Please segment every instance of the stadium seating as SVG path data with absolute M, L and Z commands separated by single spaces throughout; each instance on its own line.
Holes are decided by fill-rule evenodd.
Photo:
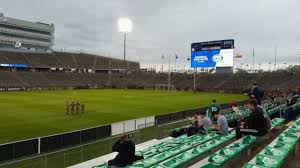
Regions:
M 259 138 L 249 135 L 246 136 L 232 143 L 216 152 L 211 154 L 210 156 L 202 160 L 198 163 L 197 164 L 198 167 L 208 168 L 211 167 L 221 167 L 232 159 L 239 155 L 243 152 L 249 149 L 253 143 L 257 141 Z M 284 122 L 284 119 L 278 118 L 276 118 L 272 120 L 272 129 L 280 125 Z
M 108 70 L 114 70 L 114 72 L 110 77 L 109 87 L 113 87 L 146 88 L 154 88 L 158 84 L 167 84 L 169 76 L 167 73 L 160 73 L 140 71 L 140 67 L 139 63 L 130 61 L 125 61 L 118 59 L 104 57 L 81 53 L 65 53 L 61 52 L 45 53 L 24 53 L 0 52 L 0 64 L 25 64 L 29 67 L 26 69 L 18 69 L 0 68 L 0 72 L 4 75 L 0 75 L 0 86 L 22 86 L 27 88 L 42 87 L 48 88 L 55 87 L 66 87 L 83 86 L 82 81 L 76 81 L 69 83 L 59 80 L 64 79 L 71 79 L 69 73 L 64 73 L 60 71 L 62 77 L 55 80 L 47 79 L 49 74 L 57 72 L 50 72 L 50 68 L 60 68 L 69 72 L 72 69 L 77 69 L 82 74 L 77 76 L 85 76 L 89 73 L 82 73 L 83 70 L 91 69 L 97 72 L 93 78 L 97 77 L 97 73 L 103 73 L 108 76 Z M 256 74 L 245 74 L 241 73 L 231 74 L 207 74 L 205 73 L 197 74 L 196 81 L 196 89 L 200 91 L 222 91 L 238 93 L 249 89 L 251 82 L 256 81 L 264 90 L 289 89 L 292 85 L 296 90 L 299 83 L 300 75 L 296 73 L 277 71 L 279 72 L 267 72 Z M 170 76 L 170 82 L 177 90 L 188 90 L 193 89 L 193 74 L 181 73 L 172 73 Z M 27 77 L 29 76 L 35 81 L 40 81 L 41 84 L 26 82 L 27 78 L 22 75 L 23 70 L 27 72 Z M 85 81 L 87 83 L 96 84 L 100 87 L 104 87 L 108 86 L 106 82 Z M 130 69 L 136 71 L 129 74 L 118 73 L 119 69 Z M 50 80 L 53 84 L 44 85 Z M 37 74 L 45 71 L 50 73 L 44 74 Z M 98 79 L 102 81 L 108 79 L 104 77 L 105 78 Z M 9 72 L 14 70 L 14 75 Z M 13 80 L 6 76 L 12 76 Z M 35 77 L 41 75 L 44 77 Z M 63 85 L 60 83 L 66 83 Z
M 52 67 L 68 69 L 72 68 L 79 69 L 118 69 L 125 69 L 123 68 L 139 70 L 140 66 L 138 62 L 125 61 L 117 59 L 94 55 L 81 53 L 64 53 L 60 52 L 48 53 L 24 53 L 4 52 L 0 52 L 0 64 L 25 64 L 30 67 L 43 68 L 50 68 Z
M 135 162 L 133 165 L 126 167 L 135 168 L 141 167 L 145 168 L 149 167 L 156 166 L 161 162 L 162 162 L 170 158 L 175 157 L 179 154 L 185 151 L 189 152 L 189 153 L 193 151 L 189 150 L 193 148 L 199 149 L 198 153 L 193 152 L 193 157 L 197 157 L 197 155 L 207 151 L 214 147 L 218 146 L 218 145 L 231 139 L 235 136 L 234 132 L 222 137 L 220 135 L 213 132 L 213 133 L 206 135 L 197 134 L 192 136 L 188 137 L 185 135 L 170 140 L 154 146 L 148 148 L 141 151 L 137 151 L 136 154 L 145 156 L 144 157 L 144 159 L 140 161 Z M 108 164 L 104 164 L 102 165 L 92 167 L 94 168 L 99 168 L 110 167 L 106 165 Z M 188 158 L 191 159 L 193 158 Z
M 138 155 L 143 155 L 144 159 L 136 162 L 132 165 L 126 167 L 131 168 L 158 168 L 179 167 L 184 164 L 210 151 L 214 148 L 231 140 L 235 137 L 235 132 L 233 131 L 225 136 L 221 136 L 213 132 L 207 135 L 198 134 L 188 137 L 185 135 L 164 142 L 137 152 L 135 153 Z M 215 165 L 221 165 L 235 156 L 243 150 L 246 150 L 257 138 L 252 136 L 247 136 L 240 140 L 227 146 L 216 153 L 211 155 L 206 163 L 208 166 L 212 164 Z M 268 114 L 271 114 L 280 112 L 281 106 L 273 106 L 270 104 L 263 106 L 270 108 Z M 281 118 L 274 118 L 272 121 L 272 128 L 276 127 L 280 125 L 285 121 Z M 231 121 L 236 120 L 235 115 L 231 112 L 225 114 L 226 118 Z M 250 111 L 246 108 L 240 110 L 244 117 L 249 115 Z M 101 165 L 95 166 L 92 168 L 105 168 L 109 167 L 106 163 Z
M 299 118 L 296 122 L 282 133 L 271 143 L 260 152 L 251 160 L 244 166 L 244 168 L 265 167 L 269 167 L 276 168 L 281 167 L 284 162 L 284 161 L 294 149 L 299 140 L 300 124 L 300 120 Z
M 199 163 L 203 168 L 207 167 L 220 167 L 230 160 L 238 155 L 242 152 L 247 150 L 256 140 L 257 138 L 253 136 L 249 135 L 248 135 L 239 140 L 238 140 L 231 144 L 227 146 L 212 154 L 208 157 L 204 159 Z
M 210 141 L 209 141 L 198 146 L 183 152 L 181 151 L 176 155 L 160 163 L 153 166 L 152 167 L 152 168 L 161 167 L 178 167 L 206 153 L 209 153 L 209 151 L 218 146 L 233 139 L 235 136 L 235 132 L 233 131 L 227 135 L 223 136 L 219 136 Z
M 25 72 L 6 72 L 0 71 L 0 86 L 21 86 L 31 88 L 35 88 L 39 87 L 46 88 L 63 88 L 72 87 L 89 86 L 93 86 L 98 85 L 98 87 L 105 86 L 107 82 L 107 76 L 108 75 L 99 73 L 95 74 L 85 73 L 86 74 L 80 73 L 57 72 L 34 72 L 36 73 L 29 72 L 23 71 Z
M 170 167 L 174 168 L 179 167 L 184 164 L 206 153 L 210 153 L 212 149 L 230 140 L 234 139 L 235 135 L 235 131 L 233 131 L 225 136 L 221 136 L 217 134 L 213 133 L 207 135 L 203 135 L 199 134 L 188 137 L 184 135 L 159 144 L 145 149 L 141 151 L 136 152 L 137 155 L 143 155 L 145 159 L 140 161 L 135 162 L 133 165 L 127 166 L 129 168 L 166 168 Z M 223 164 L 232 158 L 237 155 L 242 151 L 247 149 L 257 138 L 253 136 L 245 136 L 245 137 L 210 155 L 206 161 L 205 166 L 210 166 L 212 165 L 219 166 Z M 273 128 L 281 124 L 285 120 L 277 118 L 272 120 L 272 128 Z M 103 165 L 93 166 L 93 168 L 109 168 L 108 164 L 101 164 Z
M 157 73 L 140 71 L 139 63 L 110 58 L 80 53 L 63 53 L 59 52 L 49 53 L 16 53 L 0 52 L 0 64 L 26 64 L 30 68 L 18 70 L 13 69 L 16 76 L 19 76 L 17 81 L 12 84 L 29 88 L 38 87 L 22 81 L 25 80 L 20 72 L 26 71 L 32 76 L 42 72 L 57 73 L 50 71 L 50 68 L 60 68 L 71 71 L 71 69 L 84 70 L 92 69 L 96 71 L 95 78 L 99 72 L 108 75 L 108 71 L 112 69 L 115 71 L 110 77 L 109 87 L 124 88 L 122 87 L 135 88 L 155 88 L 157 84 L 167 84 L 169 76 L 167 73 Z M 196 81 L 196 89 L 200 91 L 223 91 L 236 93 L 240 93 L 248 89 L 253 81 L 257 81 L 260 86 L 266 90 L 276 90 L 277 88 L 286 89 L 290 89 L 291 86 L 296 89 L 299 84 L 300 75 L 296 73 L 271 72 L 266 72 L 258 74 L 239 74 L 197 74 Z M 177 90 L 189 90 L 193 89 L 193 74 L 179 73 L 172 73 L 170 76 L 170 82 Z M 12 74 L 0 75 L 0 86 L 12 86 L 11 83 L 3 82 L 7 79 L 6 76 Z M 135 71 L 129 74 L 125 74 L 118 72 L 118 70 L 127 68 Z M 47 88 L 52 86 L 59 87 L 62 85 L 57 82 L 62 82 L 58 80 L 51 81 L 54 85 L 42 86 Z M 63 87 L 74 87 L 74 85 L 81 85 L 81 81 L 79 81 L 70 85 L 67 82 Z M 0 70 L 1 73 L 9 73 L 10 69 L 1 68 L 6 71 Z M 68 74 L 60 71 L 64 77 L 64 78 L 69 79 Z M 43 79 L 43 83 L 46 83 L 48 75 L 44 75 Z M 83 77 L 89 73 L 75 72 L 73 73 L 81 73 Z M 101 83 L 100 87 L 107 87 L 106 83 Z M 93 81 L 89 81 L 86 83 L 93 83 Z M 37 69 L 34 71 L 31 69 Z M 39 81 L 42 79 L 36 79 Z

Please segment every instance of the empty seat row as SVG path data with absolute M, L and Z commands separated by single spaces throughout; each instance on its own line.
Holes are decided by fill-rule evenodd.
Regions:
M 235 137 L 235 131 L 232 131 L 232 132 L 224 136 L 220 136 L 214 139 L 200 145 L 184 152 L 178 152 L 180 153 L 158 164 L 152 166 L 151 168 L 160 168 L 158 167 L 166 168 L 170 168 L 170 167 L 174 168 L 179 167 L 196 158 L 204 154 L 209 152 L 214 148 L 222 144 L 231 140 Z

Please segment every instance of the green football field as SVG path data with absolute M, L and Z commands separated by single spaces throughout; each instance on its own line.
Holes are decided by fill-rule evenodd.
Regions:
M 229 102 L 233 100 L 243 100 L 246 96 L 233 94 L 215 93 L 208 93 L 206 92 L 194 94 L 190 92 L 158 92 L 151 90 L 134 90 L 106 89 L 92 89 L 88 90 L 69 90 L 53 91 L 31 92 L 0 92 L 0 143 L 4 143 L 14 141 L 52 134 L 60 133 L 84 128 L 97 126 L 125 120 L 173 112 L 208 105 L 212 98 L 216 98 L 219 103 Z M 78 100 L 85 104 L 86 111 L 83 115 L 73 116 L 67 116 L 65 113 L 65 104 L 67 100 Z

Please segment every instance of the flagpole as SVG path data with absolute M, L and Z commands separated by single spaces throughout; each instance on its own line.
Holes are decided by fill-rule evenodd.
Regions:
M 170 79 L 171 75 L 170 64 L 170 53 L 169 56 L 169 67 L 168 80 L 168 89 L 170 92 L 170 87 L 171 83 Z
M 275 59 L 274 62 L 274 71 L 278 70 L 277 69 L 277 44 L 275 41 L 275 46 L 274 51 L 275 49 L 274 54 Z
M 177 56 L 175 52 L 175 63 L 174 72 L 176 72 L 176 68 L 177 58 Z
M 164 62 L 164 54 L 162 54 L 162 65 L 161 70 L 163 74 L 163 72 L 164 68 L 163 70 Z
M 255 55 L 255 51 L 253 47 L 253 51 L 252 56 L 253 56 L 252 61 L 252 73 L 256 72 L 255 71 L 255 66 L 254 68 L 255 64 L 254 66 L 255 62 L 254 64 Z
M 194 85 L 193 88 L 195 94 L 196 92 L 196 78 L 197 68 L 195 66 L 194 71 Z

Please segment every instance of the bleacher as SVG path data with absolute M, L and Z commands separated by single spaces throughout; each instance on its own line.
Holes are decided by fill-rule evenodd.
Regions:
M 214 153 L 213 153 L 208 157 L 202 160 L 196 164 L 192 166 L 192 168 L 197 167 L 201 167 L 205 168 L 212 167 L 221 167 L 237 156 L 239 156 L 250 148 L 255 142 L 259 141 L 261 137 L 257 137 L 249 135 L 246 136 L 234 142 Z M 284 119 L 278 118 L 276 118 L 272 120 L 272 125 L 271 130 L 280 125 L 284 122 Z
M 83 86 L 82 81 L 64 82 L 71 80 L 68 73 L 63 72 L 77 70 L 75 73 L 80 73 L 84 74 L 79 76 L 84 76 L 88 75 L 87 70 L 92 70 L 97 74 L 101 73 L 108 75 L 110 70 L 113 72 L 110 77 L 109 87 L 124 88 L 122 87 L 135 88 L 155 88 L 157 84 L 167 84 L 169 76 L 167 73 L 144 72 L 140 70 L 140 66 L 138 62 L 128 61 L 89 54 L 79 53 L 65 53 L 61 52 L 45 53 L 24 53 L 0 52 L 0 64 L 24 64 L 28 67 L 18 69 L 12 68 L 10 69 L 4 66 L 0 68 L 0 86 L 23 86 L 27 88 L 42 87 L 48 88 L 49 87 L 66 87 Z M 298 80 L 300 75 L 296 73 L 286 72 L 265 72 L 258 74 L 245 74 L 241 73 L 233 74 L 204 74 L 206 73 L 197 74 L 196 81 L 196 90 L 201 91 L 223 91 L 227 92 L 240 93 L 249 88 L 251 83 L 255 80 L 264 90 L 289 89 L 292 85 L 296 90 L 299 84 Z M 193 74 L 181 73 L 172 73 L 170 79 L 171 84 L 178 90 L 189 90 L 193 89 Z M 106 77 L 98 79 L 102 82 L 86 81 L 84 82 L 93 85 L 96 83 L 102 87 L 107 87 Z M 59 77 L 57 78 L 46 79 L 57 71 L 61 73 L 60 75 L 54 74 L 53 76 L 57 75 Z M 26 77 L 31 78 L 35 81 L 40 81 L 41 84 L 32 83 L 27 81 Z M 128 69 L 133 71 L 132 73 L 124 74 L 121 70 Z M 53 83 L 50 85 L 45 85 L 49 80 Z M 35 74 L 41 72 L 50 72 L 46 74 Z M 25 78 L 22 74 L 23 71 L 27 72 Z M 44 77 L 35 77 L 41 75 Z M 9 73 L 14 71 L 14 74 Z M 93 78 L 87 78 L 88 80 Z
M 130 168 L 168 168 L 172 168 L 179 167 L 191 161 L 196 158 L 198 158 L 202 155 L 208 154 L 212 153 L 213 149 L 221 145 L 231 141 L 235 138 L 235 132 L 232 130 L 228 135 L 222 136 L 213 132 L 207 135 L 198 134 L 188 137 L 185 135 L 164 142 L 136 152 L 137 155 L 143 155 L 145 159 L 136 162 L 132 165 L 126 167 Z M 213 154 L 207 160 L 207 165 L 215 164 L 216 161 L 219 166 L 227 160 L 235 156 L 243 150 L 250 146 L 257 139 L 253 136 L 246 136 L 243 138 L 235 142 Z M 277 118 L 272 120 L 272 128 L 273 128 L 281 124 L 285 120 Z M 110 168 L 106 163 L 100 165 L 91 167 L 94 168 Z M 228 152 L 231 152 L 231 155 L 226 157 L 226 159 L 224 155 L 225 153 L 229 155 Z M 213 163 L 209 161 L 215 161 Z M 222 162 L 219 160 L 223 160 Z
M 282 133 L 273 141 L 260 152 L 251 160 L 246 164 L 245 164 L 244 168 L 265 167 L 279 168 L 280 167 L 284 164 L 285 159 L 294 151 L 299 140 L 300 134 L 300 119 L 297 119 L 294 124 L 287 129 Z
M 29 67 L 40 68 L 53 68 L 51 67 L 70 69 L 72 68 L 77 69 L 92 69 L 96 70 L 107 69 L 132 69 L 136 70 L 140 69 L 139 63 L 130 61 L 125 61 L 118 59 L 105 57 L 103 56 L 98 56 L 90 54 L 78 53 L 64 53 L 60 52 L 46 53 L 24 53 L 4 52 L 0 52 L 0 64 L 25 64 Z
M 246 136 L 235 142 L 235 131 L 231 128 L 230 131 L 226 136 L 222 136 L 214 132 L 212 132 L 206 135 L 201 134 L 197 134 L 189 137 L 185 135 L 175 138 L 167 138 L 169 139 L 153 145 L 151 145 L 141 150 L 137 148 L 136 155 L 143 155 L 144 159 L 138 161 L 131 165 L 127 166 L 129 168 L 165 168 L 188 167 L 204 167 L 220 167 L 240 154 L 244 151 L 246 151 L 255 143 L 259 142 L 261 138 L 257 138 L 253 136 Z M 268 103 L 264 104 L 263 108 L 267 109 L 269 115 L 273 115 L 280 112 L 282 109 L 283 105 L 275 106 L 272 104 Z M 115 154 L 113 157 L 108 157 L 96 165 L 92 166 L 88 166 L 88 168 L 111 168 L 107 165 L 107 161 L 114 158 Z M 272 129 L 276 128 L 284 123 L 284 119 L 280 118 L 274 118 L 272 121 Z M 228 120 L 235 120 L 234 116 L 231 111 L 225 114 L 225 116 Z M 243 116 L 248 116 L 250 111 L 246 107 L 241 109 Z M 69 168 L 79 168 L 76 165 Z M 80 166 L 85 167 L 84 163 L 80 164 Z M 294 105 L 298 107 L 298 104 Z M 111 154 L 106 155 L 111 156 Z
M 113 72 L 110 77 L 111 82 L 109 87 L 124 88 L 122 87 L 137 88 L 154 88 L 158 84 L 167 84 L 169 76 L 167 73 L 144 72 L 140 70 L 140 66 L 138 62 L 128 61 L 89 54 L 81 53 L 66 53 L 62 52 L 44 53 L 26 53 L 0 52 L 0 64 L 6 65 L 9 64 L 24 64 L 28 67 L 19 69 L 11 68 L 11 69 L 4 66 L 0 68 L 0 86 L 14 87 L 15 86 L 22 86 L 27 88 L 42 87 L 68 87 L 81 86 L 87 84 L 95 85 L 93 84 L 101 85 L 98 87 L 107 87 L 106 77 L 100 78 L 101 82 L 90 80 L 91 78 L 87 77 L 87 81 L 82 85 L 83 81 L 65 82 L 72 79 L 68 73 L 63 72 L 77 70 L 75 73 L 82 73 L 81 78 L 88 75 L 87 70 L 92 70 L 97 73 L 102 73 L 107 76 L 111 69 Z M 222 91 L 239 93 L 249 88 L 251 83 L 255 80 L 264 90 L 289 89 L 292 85 L 296 90 L 299 83 L 299 74 L 290 72 L 266 72 L 258 74 L 245 74 L 241 73 L 231 74 L 204 74 L 206 73 L 197 74 L 196 81 L 196 90 L 201 91 Z M 170 83 L 178 90 L 189 90 L 193 89 L 193 74 L 181 73 L 171 73 Z M 125 69 L 133 70 L 133 73 L 125 74 L 121 71 Z M 40 81 L 40 84 L 32 82 L 28 82 L 28 78 L 32 78 L 32 81 Z M 49 80 L 52 84 L 46 85 Z M 22 72 L 27 72 L 24 77 Z M 58 70 L 61 74 L 55 74 Z M 40 72 L 49 72 L 45 74 Z M 94 78 L 98 76 L 95 74 Z M 9 72 L 14 72 L 13 74 Z

